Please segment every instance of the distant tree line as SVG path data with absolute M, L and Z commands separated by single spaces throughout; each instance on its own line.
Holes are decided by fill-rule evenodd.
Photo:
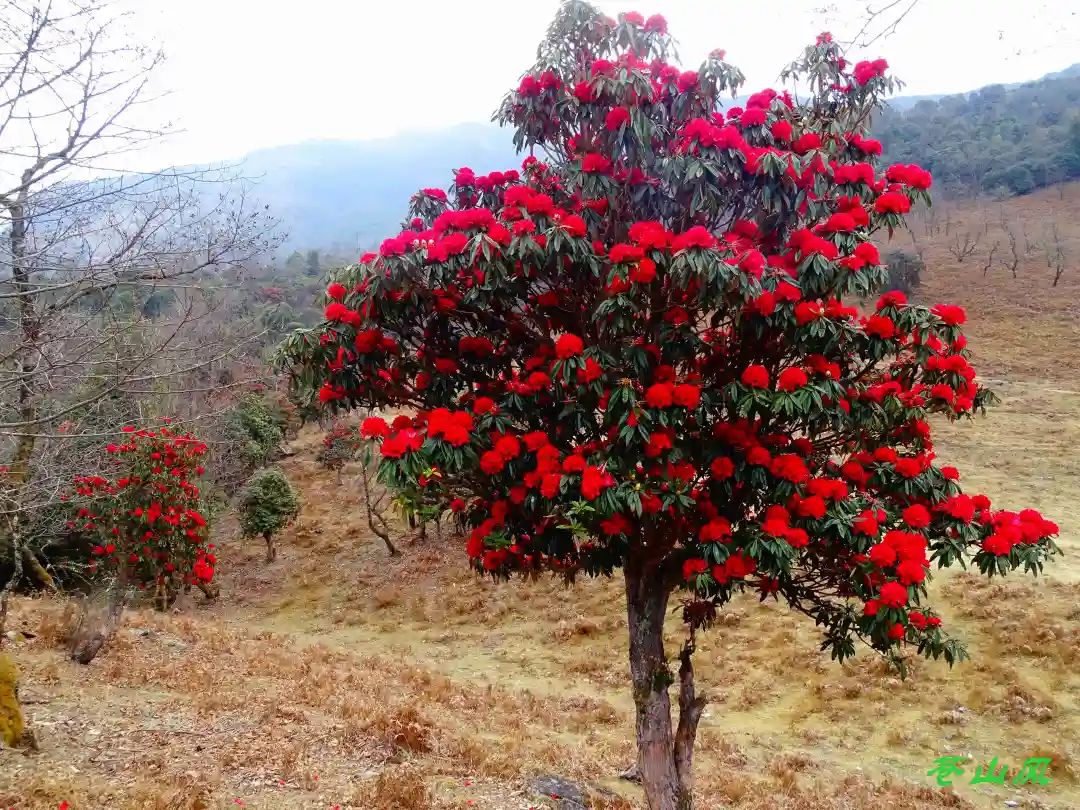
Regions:
M 873 130 L 883 144 L 888 162 L 918 163 L 932 172 L 937 186 L 951 193 L 1009 195 L 1024 194 L 1045 186 L 1080 177 L 1080 69 L 1072 68 L 1059 77 L 1014 86 L 992 85 L 971 93 L 920 101 L 907 110 L 886 109 Z

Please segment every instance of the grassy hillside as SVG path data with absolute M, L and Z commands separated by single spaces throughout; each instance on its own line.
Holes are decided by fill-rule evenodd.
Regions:
M 23 673 L 22 696 L 42 750 L 28 755 L 0 751 L 0 806 L 24 810 L 104 808 L 329 808 L 522 810 L 555 805 L 528 788 L 536 773 L 553 773 L 596 787 L 592 807 L 640 808 L 636 787 L 616 777 L 633 758 L 633 713 L 627 684 L 623 606 L 618 582 L 584 581 L 570 589 L 551 581 L 506 586 L 478 580 L 466 570 L 461 541 L 444 537 L 403 543 L 403 556 L 393 559 L 366 530 L 350 469 L 341 485 L 313 461 L 320 435 L 309 429 L 283 466 L 305 498 L 301 517 L 279 545 L 278 562 L 267 566 L 259 543 L 241 544 L 221 527 L 222 600 L 209 605 L 185 601 L 173 615 L 132 611 L 114 644 L 88 669 L 69 663 L 57 646 L 65 605 L 48 600 L 18 600 L 13 625 L 38 635 L 10 646 Z M 936 601 L 975 659 L 951 671 L 942 665 L 918 661 L 904 683 L 868 653 L 839 668 L 818 651 L 814 628 L 776 606 L 742 598 L 728 607 L 699 650 L 699 681 L 710 693 L 697 759 L 699 806 L 707 810 L 941 808 L 1037 807 L 1058 810 L 1080 806 L 1080 467 L 1073 450 L 1080 442 L 1080 357 L 1075 340 L 1080 293 L 1080 183 L 981 208 L 971 205 L 942 209 L 915 227 L 915 243 L 929 267 L 917 297 L 965 304 L 979 369 L 1001 395 L 1002 404 L 989 419 L 940 428 L 939 455 L 960 465 L 971 485 L 1002 503 L 1033 505 L 1060 522 L 1065 556 L 1048 578 L 989 583 L 964 573 L 935 581 Z M 1060 223 L 1068 264 L 1055 288 L 1044 256 L 1033 250 L 1012 271 L 995 261 L 983 276 L 986 253 L 1009 231 L 1034 234 L 1054 219 Z M 996 757 L 1012 766 L 1039 754 L 1055 759 L 1049 786 L 969 785 L 975 766 Z M 939 789 L 927 774 L 937 756 L 966 754 L 974 758 L 953 791 Z M 982 233 L 977 251 L 959 263 L 948 251 L 956 232 Z M 897 234 L 897 246 L 912 250 L 910 238 Z

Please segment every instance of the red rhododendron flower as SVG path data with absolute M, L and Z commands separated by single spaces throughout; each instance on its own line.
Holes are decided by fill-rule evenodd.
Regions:
M 583 341 L 575 335 L 569 334 L 564 334 L 557 339 L 556 344 L 556 354 L 559 359 L 564 360 L 580 355 L 584 347 Z
M 874 315 L 868 318 L 864 328 L 866 333 L 882 339 L 886 339 L 894 337 L 896 333 L 896 328 L 894 322 L 886 316 Z
M 691 384 L 679 384 L 674 387 L 673 398 L 675 404 L 686 408 L 692 410 L 696 409 L 700 403 L 701 395 L 701 390 L 699 386 Z
M 674 401 L 674 387 L 669 383 L 661 383 L 650 386 L 645 395 L 646 404 L 650 407 L 655 408 L 663 408 L 670 407 Z
M 583 472 L 588 464 L 583 456 L 577 452 L 566 457 L 563 461 L 562 468 L 565 473 L 571 474 Z
M 902 514 L 904 521 L 913 528 L 918 529 L 924 528 L 929 525 L 931 518 L 929 511 L 922 505 L 915 504 L 905 509 Z
M 635 283 L 642 284 L 650 283 L 656 279 L 656 265 L 651 259 L 643 258 L 629 271 L 629 280 Z
M 581 488 L 582 496 L 587 500 L 595 500 L 606 489 L 613 483 L 611 476 L 594 466 L 589 466 L 584 471 L 582 475 Z
M 701 226 L 694 226 L 685 232 L 674 237 L 672 244 L 672 248 L 677 251 L 692 248 L 711 248 L 715 246 L 716 241 L 714 236 L 705 228 Z
M 658 457 L 668 450 L 672 449 L 673 445 L 670 437 L 664 433 L 652 433 L 650 437 L 645 449 L 645 457 L 654 458 Z
M 483 415 L 497 412 L 497 406 L 494 400 L 489 397 L 477 397 L 473 404 L 473 413 L 477 415 Z
M 719 480 L 725 480 L 730 478 L 734 475 L 735 467 L 731 459 L 726 457 L 719 457 L 714 459 L 710 466 L 710 470 L 713 476 Z
M 380 448 L 382 456 L 386 458 L 400 458 L 409 453 L 418 451 L 423 443 L 423 436 L 413 429 L 404 429 L 385 438 Z
M 656 33 L 663 34 L 667 33 L 667 21 L 661 14 L 653 14 L 646 19 L 644 26 L 645 30 Z
M 951 305 L 938 304 L 931 308 L 932 313 L 938 316 L 946 324 L 952 326 L 957 326 L 963 324 L 966 320 L 966 314 L 963 307 Z
M 763 389 L 769 387 L 769 375 L 767 370 L 764 366 L 758 365 L 750 365 L 743 372 L 740 379 L 743 384 L 751 388 Z
M 731 532 L 732 528 L 730 523 L 726 518 L 720 517 L 716 517 L 704 525 L 699 534 L 699 538 L 703 543 L 716 542 L 725 542 L 731 539 Z
M 907 588 L 896 582 L 886 582 L 881 587 L 878 596 L 880 603 L 887 607 L 896 608 L 903 607 L 908 602 L 908 592 Z
M 695 71 L 687 71 L 680 74 L 676 81 L 679 92 L 685 93 L 697 87 L 698 83 L 698 73 Z
M 770 126 L 770 131 L 774 138 L 779 141 L 786 142 L 790 141 L 793 135 L 793 128 L 790 122 L 783 120 L 777 120 Z
M 606 535 L 610 536 L 623 535 L 629 535 L 633 530 L 633 524 L 626 517 L 619 513 L 616 513 L 600 522 L 601 531 Z
M 610 160 L 602 155 L 595 153 L 591 153 L 584 156 L 582 160 L 581 171 L 586 173 L 607 174 L 611 169 L 612 164 Z
M 703 559 L 695 558 L 684 560 L 683 567 L 683 578 L 688 581 L 702 574 L 706 573 L 709 569 L 708 563 Z
M 626 108 L 616 107 L 609 111 L 605 120 L 605 127 L 607 130 L 614 131 L 629 123 L 630 119 L 630 112 Z
M 876 310 L 881 310 L 887 307 L 901 307 L 907 305 L 907 296 L 901 291 L 895 290 L 883 294 L 879 299 L 876 306 Z
M 805 371 L 800 368 L 794 367 L 785 369 L 781 372 L 777 379 L 777 387 L 779 391 L 792 392 L 804 386 L 808 383 L 808 377 Z
M 501 472 L 505 466 L 506 461 L 502 455 L 495 450 L 489 450 L 482 454 L 480 458 L 480 469 L 488 475 L 495 475 Z
M 879 213 L 905 214 L 909 212 L 911 208 L 911 203 L 908 197 L 902 193 L 889 191 L 882 194 L 875 202 L 875 210 Z
M 544 475 L 540 488 L 542 496 L 553 500 L 559 494 L 562 478 L 561 473 L 549 473 Z

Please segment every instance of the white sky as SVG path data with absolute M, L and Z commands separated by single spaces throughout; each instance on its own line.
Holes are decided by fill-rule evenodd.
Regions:
M 559 2 L 555 0 L 128 0 L 134 14 L 131 27 L 163 44 L 168 58 L 157 80 L 171 94 L 157 115 L 184 130 L 140 159 L 144 166 L 231 159 L 261 147 L 318 138 L 364 139 L 487 119 L 505 92 L 532 61 L 536 45 Z M 894 35 L 875 44 L 867 57 L 885 56 L 912 94 L 966 91 L 990 83 L 1030 80 L 1080 60 L 1080 0 L 922 0 Z M 682 64 L 694 68 L 709 50 L 722 46 L 747 75 L 748 92 L 773 84 L 780 69 L 826 25 L 838 35 L 851 34 L 864 0 L 601 0 L 597 4 L 609 14 L 627 10 L 664 14 L 678 42 Z M 825 17 L 813 10 L 828 5 L 835 10 Z

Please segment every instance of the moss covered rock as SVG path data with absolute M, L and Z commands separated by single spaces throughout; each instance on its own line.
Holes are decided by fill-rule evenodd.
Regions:
M 14 663 L 5 655 L 0 652 L 0 743 L 9 747 L 14 747 L 22 738 L 24 726 L 22 713 L 17 697 L 17 684 L 18 674 Z

